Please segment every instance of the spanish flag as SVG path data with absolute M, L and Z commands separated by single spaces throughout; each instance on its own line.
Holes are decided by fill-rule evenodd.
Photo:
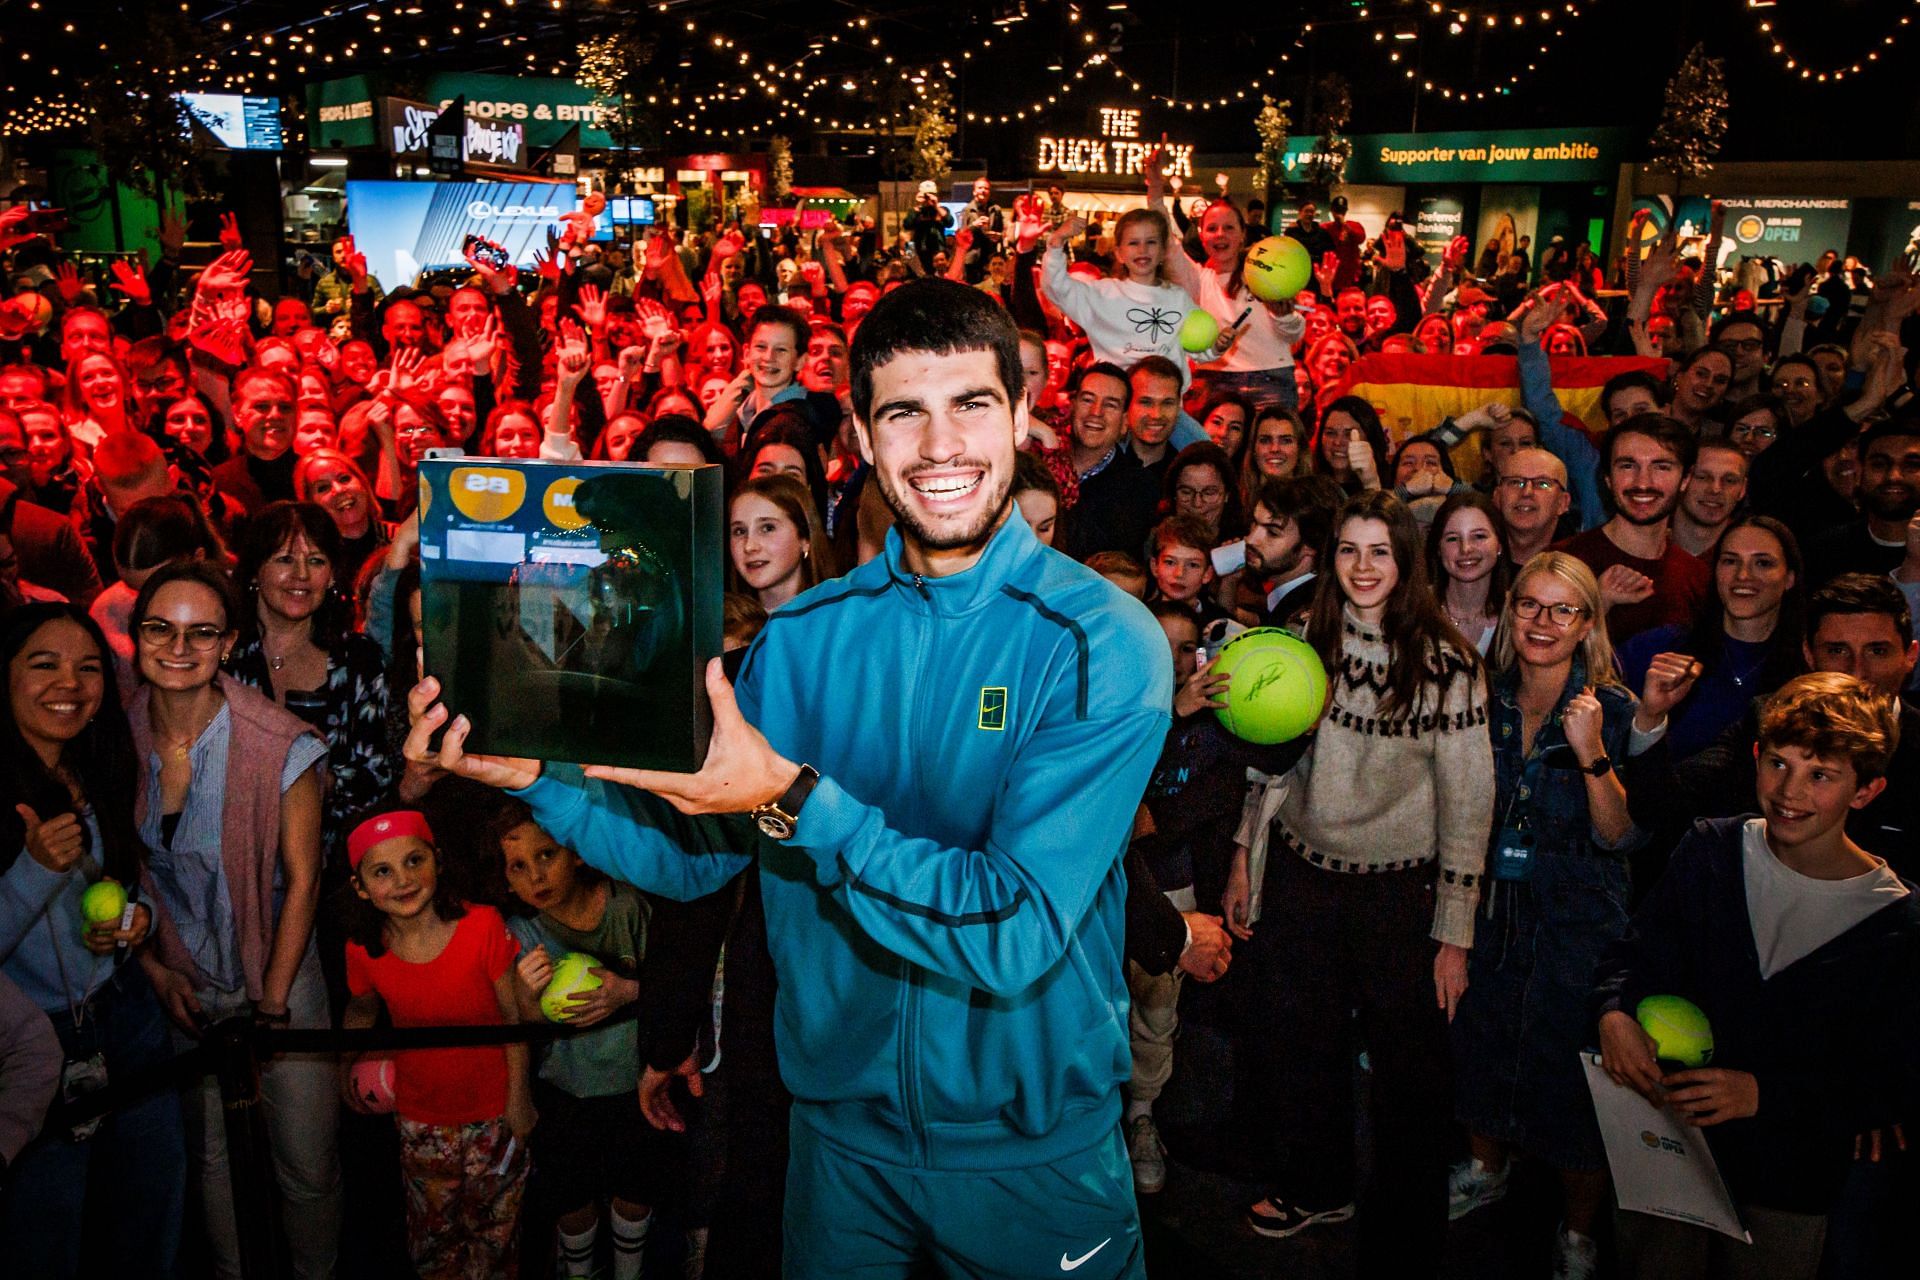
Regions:
M 1374 406 L 1395 448 L 1405 440 L 1495 400 L 1523 408 L 1517 359 L 1511 356 L 1388 354 L 1367 354 L 1354 363 L 1322 403 L 1344 395 L 1360 395 Z M 1568 425 L 1580 427 L 1598 442 L 1608 426 L 1598 400 L 1602 387 L 1612 376 L 1639 369 L 1664 379 L 1670 368 L 1668 360 L 1637 357 L 1553 357 L 1550 361 L 1553 388 Z M 1474 432 L 1450 452 L 1459 472 L 1470 477 L 1480 473 L 1484 434 Z

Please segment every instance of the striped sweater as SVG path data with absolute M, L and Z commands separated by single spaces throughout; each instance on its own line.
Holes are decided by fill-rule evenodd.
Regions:
M 1329 872 L 1365 873 L 1409 869 L 1439 859 L 1433 939 L 1470 947 L 1491 825 L 1495 788 L 1485 681 L 1464 656 L 1448 651 L 1433 655 L 1434 682 L 1425 686 L 1415 708 L 1380 711 L 1388 689 L 1389 649 L 1383 636 L 1346 614 L 1341 655 L 1331 678 L 1331 701 L 1312 744 L 1295 768 L 1272 829 L 1272 839 Z

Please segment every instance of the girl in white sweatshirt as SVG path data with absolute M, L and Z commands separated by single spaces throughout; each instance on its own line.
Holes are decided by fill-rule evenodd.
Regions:
M 1125 369 L 1149 355 L 1163 355 L 1182 370 L 1183 386 L 1189 380 L 1188 359 L 1178 340 L 1181 323 L 1196 304 L 1188 292 L 1172 282 L 1167 267 L 1169 232 L 1166 218 L 1159 210 L 1139 209 L 1122 214 L 1115 228 L 1115 277 L 1092 282 L 1069 274 L 1065 245 L 1084 231 L 1085 221 L 1073 217 L 1052 232 L 1042 262 L 1042 288 L 1053 305 L 1087 334 L 1096 361 L 1111 362 Z

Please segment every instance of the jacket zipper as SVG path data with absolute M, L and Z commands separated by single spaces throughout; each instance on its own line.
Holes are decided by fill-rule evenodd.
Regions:
M 912 1167 L 925 1167 L 927 1160 L 920 1068 L 920 1022 L 923 986 L 919 969 L 912 961 L 902 960 L 905 998 L 901 1047 L 901 1070 L 902 1098 L 911 1149 L 910 1158 Z M 927 718 L 924 702 L 936 620 L 931 617 L 923 624 L 911 698 L 912 720 L 909 731 L 913 751 L 916 784 L 924 797 L 927 792 L 922 769 L 927 756 L 921 741 Z M 930 611 L 934 601 L 922 575 L 916 574 L 911 581 Z

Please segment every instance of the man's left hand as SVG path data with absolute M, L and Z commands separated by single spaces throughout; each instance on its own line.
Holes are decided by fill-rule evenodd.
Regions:
M 705 762 L 699 773 L 689 774 L 605 766 L 586 766 L 585 775 L 653 792 L 687 814 L 743 813 L 781 797 L 799 775 L 799 765 L 782 757 L 755 727 L 746 722 L 737 705 L 733 688 L 722 671 L 721 660 L 715 657 L 707 667 L 706 684 L 713 715 L 713 729 Z

